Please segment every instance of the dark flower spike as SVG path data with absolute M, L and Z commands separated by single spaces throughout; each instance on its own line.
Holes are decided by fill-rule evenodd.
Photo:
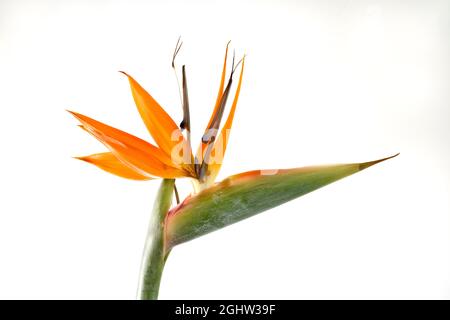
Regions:
M 182 132 L 186 128 L 186 134 L 187 146 L 188 150 L 184 150 L 191 154 L 190 158 L 191 158 L 190 163 L 194 162 L 192 154 L 191 139 L 190 115 L 189 108 L 189 103 L 187 85 L 186 74 L 185 69 L 185 65 L 182 66 L 182 89 L 181 89 L 179 80 L 178 75 L 176 69 L 175 60 L 181 48 L 183 43 L 180 36 L 177 41 L 174 51 L 172 59 L 172 65 L 177 83 L 180 100 L 183 110 L 183 119 L 179 126 Z M 195 166 L 193 169 L 195 176 L 197 176 L 197 169 Z
M 183 119 L 181 123 L 180 124 L 180 128 L 182 129 L 186 129 L 188 132 L 188 136 L 191 130 L 190 125 L 190 118 L 189 103 L 188 94 L 187 81 L 186 76 L 185 65 L 183 65 L 182 68 L 182 88 L 183 96 L 182 94 L 183 100 Z
M 174 72 L 177 83 L 180 102 L 183 108 L 183 120 L 180 124 L 180 127 L 183 131 L 184 127 L 185 118 L 184 103 L 184 92 L 182 95 L 182 93 L 178 76 L 176 69 L 175 60 L 181 48 L 183 43 L 181 40 L 181 35 L 178 39 L 173 53 L 172 62 L 171 64 Z
M 183 110 L 183 119 L 180 125 L 181 130 L 187 129 L 186 130 L 186 134 L 188 151 L 186 151 L 190 154 L 191 160 L 191 164 L 193 160 L 192 152 L 191 139 L 190 112 L 189 109 L 189 102 L 187 84 L 186 76 L 185 65 L 183 65 L 182 70 L 182 82 L 183 98 L 182 102 Z

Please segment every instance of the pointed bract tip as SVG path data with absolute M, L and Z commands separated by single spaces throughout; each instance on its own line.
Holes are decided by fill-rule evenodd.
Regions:
M 362 163 L 359 164 L 359 169 L 362 170 L 363 170 L 378 163 L 382 162 L 386 160 L 391 159 L 398 156 L 401 153 L 397 153 L 397 154 L 391 156 L 376 160 Z

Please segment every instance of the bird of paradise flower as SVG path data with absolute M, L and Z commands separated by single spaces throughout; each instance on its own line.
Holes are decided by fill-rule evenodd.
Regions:
M 80 127 L 96 138 L 107 147 L 110 151 L 75 158 L 85 161 L 119 177 L 136 180 L 163 179 L 154 205 L 143 256 L 138 292 L 139 299 L 157 299 L 162 273 L 168 255 L 174 246 L 219 229 L 286 202 L 380 162 L 398 155 L 368 162 L 273 170 L 256 170 L 231 176 L 218 183 L 215 182 L 225 154 L 242 84 L 245 62 L 245 56 L 236 64 L 234 55 L 230 74 L 226 80 L 229 43 L 227 43 L 219 88 L 214 108 L 195 155 L 191 147 L 191 131 L 186 70 L 184 64 L 181 69 L 182 81 L 180 93 L 183 110 L 183 119 L 179 126 L 164 110 L 156 100 L 132 77 L 126 73 L 122 72 L 128 78 L 135 104 L 146 127 L 156 143 L 155 145 L 130 134 L 78 113 L 69 111 L 81 123 Z M 194 187 L 193 193 L 180 202 L 175 180 L 181 178 L 191 178 Z M 231 107 L 224 125 L 220 127 L 231 91 L 235 72 L 240 65 L 240 74 Z M 177 76 L 175 59 L 182 45 L 179 38 L 173 55 L 172 66 Z M 172 207 L 173 193 L 176 197 L 177 205 Z

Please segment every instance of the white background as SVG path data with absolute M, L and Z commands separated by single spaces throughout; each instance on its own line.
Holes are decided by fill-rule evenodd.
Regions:
M 178 65 L 187 64 L 194 138 L 199 139 L 214 104 L 226 42 L 231 39 L 237 55 L 247 54 L 244 82 L 227 155 L 220 177 L 251 169 L 282 168 L 325 163 L 366 161 L 401 152 L 400 156 L 250 219 L 175 248 L 166 265 L 159 298 L 206 298 L 369 299 L 450 298 L 449 121 L 449 65 L 450 13 L 448 1 L 45 1 L 0 0 L 0 195 L 0 298 L 87 299 L 131 299 L 135 297 L 140 260 L 152 203 L 159 181 L 132 182 L 108 174 L 70 157 L 103 151 L 104 147 L 76 127 L 76 122 L 64 109 L 75 110 L 149 140 L 132 100 L 127 81 L 117 70 L 127 71 L 155 96 L 178 123 L 182 119 L 176 83 L 169 63 L 178 35 L 185 40 Z

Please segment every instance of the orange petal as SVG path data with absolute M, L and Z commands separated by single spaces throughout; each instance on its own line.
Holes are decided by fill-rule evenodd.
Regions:
M 175 147 L 184 140 L 183 136 L 180 129 L 169 115 L 164 110 L 159 104 L 136 80 L 126 73 L 121 71 L 125 75 L 127 76 L 130 84 L 134 100 L 140 114 L 148 130 L 159 147 L 170 157 Z
M 75 157 L 75 158 L 92 164 L 96 166 L 105 171 L 118 176 L 124 178 L 135 180 L 149 180 L 153 178 L 140 174 L 122 162 L 111 152 L 105 152 L 81 157 Z
M 209 167 L 211 177 L 209 179 L 215 179 L 221 167 L 222 162 L 225 154 L 228 142 L 228 136 L 229 136 L 234 118 L 236 108 L 240 92 L 245 62 L 245 56 L 242 61 L 242 65 L 239 79 L 235 95 L 229 114 L 225 123 L 220 133 L 212 150 L 216 154 L 220 152 L 221 158 L 219 162 L 211 164 Z
M 106 146 L 114 155 L 134 170 L 148 177 L 153 177 L 174 178 L 188 175 L 185 172 L 168 164 L 172 161 L 162 150 L 143 140 L 118 129 L 112 127 L 81 114 L 69 111 L 74 116 L 82 123 L 82 128 L 90 133 Z

